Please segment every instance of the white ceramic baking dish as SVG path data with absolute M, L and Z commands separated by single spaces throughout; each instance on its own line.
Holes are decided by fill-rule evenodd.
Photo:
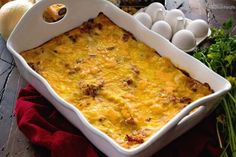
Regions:
M 22 76 L 40 92 L 44 96 L 74 125 L 84 133 L 84 134 L 92 143 L 109 157 L 148 157 L 188 130 L 195 125 L 211 112 L 215 109 L 221 98 L 231 87 L 230 83 L 222 77 L 212 71 L 199 61 L 177 48 L 167 40 L 157 34 L 153 33 L 137 21 L 130 15 L 124 12 L 111 3 L 104 0 L 42 0 L 32 7 L 24 16 L 18 24 L 7 42 L 7 46 L 14 57 L 17 67 Z M 183 109 L 161 129 L 157 132 L 148 140 L 136 148 L 130 149 L 126 149 L 117 144 L 117 143 L 105 134 L 94 127 L 90 124 L 77 108 L 68 103 L 56 94 L 46 80 L 29 67 L 24 59 L 18 54 L 21 52 L 38 46 L 52 38 L 60 34 L 78 26 L 89 19 L 97 16 L 99 12 L 103 12 L 107 16 L 117 25 L 130 32 L 139 40 L 145 43 L 156 50 L 161 55 L 170 58 L 173 63 L 178 67 L 186 71 L 194 78 L 203 83 L 208 83 L 215 92 L 192 103 Z M 43 11 L 50 5 L 56 3 L 60 3 L 65 4 L 67 8 L 67 12 L 64 18 L 58 22 L 52 23 L 48 23 L 43 20 L 42 15 Z M 190 112 L 197 107 L 199 108 L 193 112 Z

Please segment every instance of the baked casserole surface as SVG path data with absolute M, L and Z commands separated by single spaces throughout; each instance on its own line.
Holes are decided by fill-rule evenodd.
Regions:
M 156 51 L 143 43 L 137 40 L 129 33 L 116 25 L 103 14 L 99 14 L 97 17 L 86 22 L 77 28 L 56 37 L 36 48 L 21 53 L 22 56 L 33 69 L 45 78 L 58 95 L 71 104 L 78 108 L 92 125 L 105 133 L 122 146 L 126 148 L 132 148 L 136 147 L 145 141 L 162 127 L 182 109 L 190 103 L 204 96 L 208 95 L 213 92 L 207 84 L 203 84 L 189 77 L 188 74 L 177 68 L 171 63 L 169 59 L 159 56 Z

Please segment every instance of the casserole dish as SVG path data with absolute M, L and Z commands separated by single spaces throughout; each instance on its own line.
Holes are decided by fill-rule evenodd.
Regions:
M 174 46 L 168 41 L 157 34 L 155 34 L 143 26 L 130 15 L 124 12 L 109 2 L 100 0 L 92 0 L 88 1 L 84 0 L 72 0 L 68 1 L 64 0 L 54 0 L 50 1 L 44 0 L 38 3 L 34 6 L 26 13 L 13 32 L 7 42 L 7 47 L 13 55 L 18 68 L 23 77 L 30 83 L 44 96 L 73 124 L 82 131 L 91 142 L 108 156 L 117 157 L 145 157 L 149 156 L 189 129 L 210 113 L 214 109 L 221 98 L 231 87 L 230 83 L 226 80 L 209 69 L 203 64 Z M 54 37 L 78 26 L 89 19 L 97 16 L 101 11 L 117 25 L 130 32 L 134 35 L 135 38 L 143 42 L 150 47 L 154 48 L 160 55 L 168 58 L 178 67 L 188 72 L 191 77 L 203 83 L 205 82 L 209 84 L 214 91 L 214 93 L 200 99 L 190 104 L 183 109 L 161 129 L 145 142 L 137 147 L 132 149 L 126 149 L 120 146 L 105 134 L 94 127 L 86 120 L 79 110 L 58 96 L 46 80 L 29 67 L 26 62 L 18 53 L 38 46 L 44 43 Z M 64 18 L 57 22 L 53 23 L 48 23 L 43 20 L 42 15 L 45 8 L 54 3 L 61 3 L 67 6 L 67 12 Z

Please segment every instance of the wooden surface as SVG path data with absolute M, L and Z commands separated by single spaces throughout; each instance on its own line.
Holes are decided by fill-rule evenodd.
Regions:
M 22 77 L 21 77 L 16 68 L 13 60 L 6 47 L 5 42 L 0 36 L 0 157 L 25 157 L 44 156 L 41 153 L 40 148 L 32 146 L 19 130 L 18 130 L 14 113 L 14 108 L 17 96 L 20 88 L 26 85 L 26 83 Z M 170 0 L 166 2 L 166 7 L 169 11 L 169 9 L 178 8 L 182 10 L 188 18 L 193 19 L 201 18 L 207 21 L 212 26 L 219 26 L 227 19 L 231 17 L 236 23 L 236 0 L 174 0 Z M 236 27 L 234 30 L 234 34 L 236 34 Z

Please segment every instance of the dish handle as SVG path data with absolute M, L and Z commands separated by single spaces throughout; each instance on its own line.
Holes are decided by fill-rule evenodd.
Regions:
M 179 113 L 180 115 L 180 116 L 177 121 L 176 126 L 181 126 L 185 124 L 186 122 L 191 123 L 191 121 L 192 121 L 197 118 L 203 118 L 207 115 L 211 113 L 217 106 L 220 101 L 221 97 L 218 98 L 209 100 L 210 99 L 205 99 L 200 103 L 201 102 L 197 102 L 194 104 L 190 105 L 185 108 Z
M 18 52 L 21 51 L 36 47 L 56 36 L 74 28 L 86 21 L 90 18 L 96 17 L 99 12 L 104 6 L 105 1 L 97 0 L 41 0 L 28 10 L 21 19 L 13 31 L 8 39 L 12 44 L 17 43 L 17 45 L 21 45 L 19 49 L 17 49 Z M 46 9 L 53 4 L 61 4 L 65 5 L 66 11 L 65 16 L 58 21 L 54 22 L 48 22 L 43 19 L 43 14 Z M 23 40 L 19 37 L 26 36 Z M 79 16 L 74 15 L 80 15 Z

